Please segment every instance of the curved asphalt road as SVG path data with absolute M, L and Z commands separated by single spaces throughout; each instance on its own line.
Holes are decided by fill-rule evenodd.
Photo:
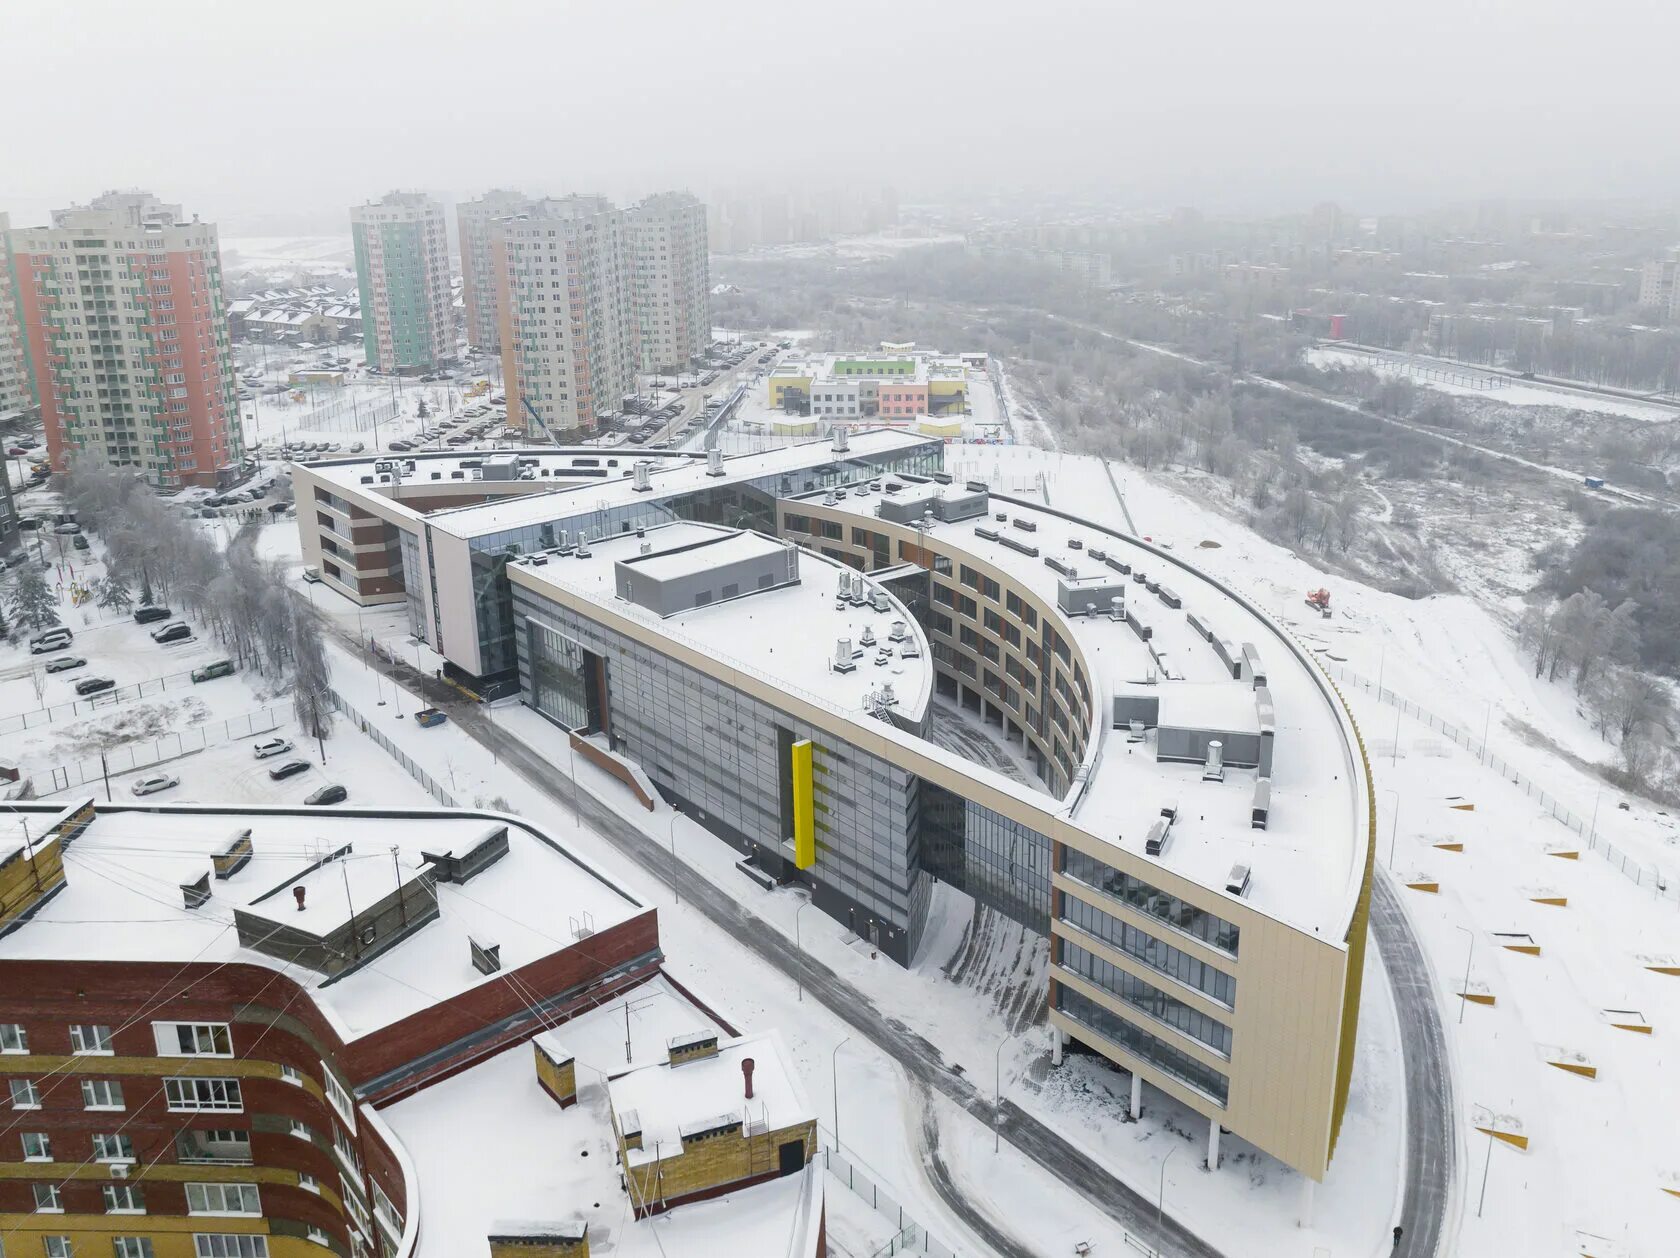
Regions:
M 1430 969 L 1387 873 L 1379 869 L 1373 879 L 1370 925 L 1393 992 L 1401 1032 L 1407 1114 L 1404 1159 L 1405 1183 L 1399 1220 L 1404 1235 L 1393 1253 L 1401 1258 L 1437 1258 L 1443 1240 L 1445 1216 L 1454 1176 L 1455 1150 L 1453 1087 L 1442 1021 Z

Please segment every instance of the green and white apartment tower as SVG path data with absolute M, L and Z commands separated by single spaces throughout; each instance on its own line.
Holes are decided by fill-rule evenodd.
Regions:
M 456 346 L 445 213 L 439 203 L 421 193 L 391 192 L 379 201 L 351 208 L 351 221 L 363 321 L 366 364 L 385 372 L 414 373 L 433 370 L 455 360 Z

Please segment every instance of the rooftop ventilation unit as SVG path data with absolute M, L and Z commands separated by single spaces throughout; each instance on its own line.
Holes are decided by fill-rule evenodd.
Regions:
M 835 491 L 831 490 L 825 494 L 823 501 L 823 505 L 828 506 L 833 506 L 838 503 L 839 497 Z
M 883 684 L 881 695 L 883 704 L 890 706 L 894 705 L 898 702 L 891 682 L 887 682 Z
M 210 874 L 206 872 L 193 882 L 180 884 L 185 909 L 193 910 L 200 908 L 211 899 Z
M 725 475 L 723 464 L 723 453 L 720 447 L 715 447 L 707 452 L 707 476 L 718 477 Z
M 900 642 L 904 641 L 907 635 L 907 626 L 904 620 L 893 620 L 889 632 L 889 641 Z
M 885 613 L 890 610 L 890 603 L 886 593 L 878 588 L 873 591 L 870 597 L 870 602 L 876 612 Z
M 1151 826 L 1148 832 L 1145 846 L 1146 854 L 1151 857 L 1158 857 L 1162 855 L 1170 838 L 1171 828 L 1170 823 L 1163 819 L 1157 819 Z
M 905 659 L 918 658 L 920 654 L 920 649 L 914 638 L 906 637 L 899 647 L 899 655 Z
M 876 639 L 871 627 L 866 626 L 863 630 L 859 640 L 860 645 L 866 648 L 876 645 Z
M 483 944 L 469 935 L 470 960 L 474 968 L 482 974 L 488 975 L 501 971 L 502 964 L 499 954 L 500 944 Z
M 1222 759 L 1223 749 L 1222 740 L 1214 739 L 1208 742 L 1202 777 L 1202 781 L 1221 782 L 1225 779 Z
M 1115 596 L 1110 599 L 1110 621 L 1123 622 L 1126 618 L 1124 596 Z
M 1142 743 L 1145 738 L 1145 725 L 1141 720 L 1133 719 L 1128 722 L 1126 742 L 1131 743 Z
M 591 557 L 592 553 L 588 544 L 584 542 L 580 542 L 574 553 L 576 558 L 583 559 L 587 559 Z
M 1232 866 L 1224 889 L 1230 894 L 1239 897 L 1245 896 L 1251 884 L 1251 869 L 1246 863 L 1237 863 Z
M 633 466 L 634 491 L 639 492 L 649 492 L 651 488 L 651 474 L 652 464 L 650 460 L 637 460 Z
M 849 443 L 846 428 L 837 426 L 833 432 L 832 452 L 837 453 L 845 453 L 849 451 Z
M 639 554 L 646 555 L 652 553 L 653 548 L 651 542 L 644 541 L 639 544 Z
M 837 640 L 832 667 L 834 671 L 845 673 L 855 670 L 853 658 L 851 639 L 842 637 Z
M 1007 512 L 997 512 L 994 517 L 996 521 L 1000 523 L 1007 522 L 1008 518 Z

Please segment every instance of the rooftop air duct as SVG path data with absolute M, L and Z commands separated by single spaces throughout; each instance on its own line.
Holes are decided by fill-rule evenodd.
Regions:
M 837 640 L 832 668 L 838 672 L 849 672 L 855 670 L 855 665 L 852 655 L 852 644 L 851 639 L 843 637 Z
M 707 476 L 718 477 L 725 475 L 723 464 L 723 453 L 721 448 L 715 447 L 707 451 Z

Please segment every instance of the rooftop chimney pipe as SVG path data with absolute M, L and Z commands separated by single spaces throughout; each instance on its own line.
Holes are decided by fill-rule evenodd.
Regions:
M 296 903 L 296 907 L 297 911 L 305 911 L 306 888 L 301 885 L 293 887 L 293 893 Z
M 755 1064 L 753 1059 L 749 1057 L 742 1060 L 741 1067 L 744 1078 L 745 1090 L 745 1099 L 752 1099 L 754 1095 L 753 1088 L 753 1075 Z

